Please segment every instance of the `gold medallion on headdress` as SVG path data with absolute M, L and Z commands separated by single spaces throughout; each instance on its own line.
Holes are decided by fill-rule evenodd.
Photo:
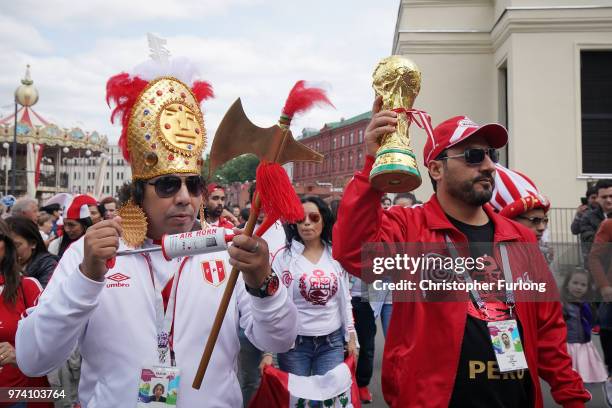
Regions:
M 127 142 L 131 160 L 133 180 L 149 179 L 163 174 L 182 173 L 191 173 L 200 174 L 202 163 L 201 155 L 206 143 L 206 134 L 203 117 L 199 104 L 191 89 L 174 77 L 161 77 L 150 82 L 141 94 L 138 100 L 133 106 L 129 123 Z

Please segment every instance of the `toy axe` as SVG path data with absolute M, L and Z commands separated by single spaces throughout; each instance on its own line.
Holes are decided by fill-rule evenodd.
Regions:
M 245 114 L 240 99 L 236 100 L 225 115 L 217 130 L 211 150 L 209 170 L 209 176 L 221 165 L 234 158 L 247 153 L 255 154 L 260 160 L 256 175 L 257 187 L 253 200 L 251 212 L 244 231 L 247 236 L 252 236 L 260 208 L 264 209 L 266 217 L 255 234 L 261 236 L 273 224 L 280 219 L 286 222 L 296 222 L 304 218 L 303 208 L 281 164 L 300 161 L 322 162 L 324 156 L 295 140 L 289 128 L 293 115 L 307 110 L 318 103 L 328 104 L 333 106 L 322 89 L 305 87 L 305 81 L 298 81 L 290 92 L 278 124 L 268 128 L 261 128 L 253 124 Z M 193 383 L 195 390 L 200 388 L 233 292 L 237 281 L 239 270 L 233 266 L 196 374 Z

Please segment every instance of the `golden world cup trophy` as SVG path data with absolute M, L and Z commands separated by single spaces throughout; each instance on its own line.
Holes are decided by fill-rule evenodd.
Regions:
M 394 55 L 381 60 L 373 72 L 373 87 L 377 96 L 382 96 L 382 110 L 393 110 L 398 113 L 398 121 L 396 131 L 385 135 L 381 139 L 375 162 L 369 177 L 372 186 L 384 192 L 407 192 L 415 189 L 421 185 L 421 178 L 417 165 L 416 157 L 410 142 L 409 129 L 413 116 L 411 112 L 415 100 L 420 90 L 421 73 L 416 64 L 409 59 L 398 55 Z

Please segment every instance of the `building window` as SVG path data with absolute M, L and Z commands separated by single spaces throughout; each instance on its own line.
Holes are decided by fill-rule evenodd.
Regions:
M 320 146 L 320 142 L 317 141 L 316 144 L 316 150 L 319 151 Z
M 358 167 L 361 167 L 363 164 L 362 159 L 363 161 L 363 153 L 360 149 L 357 154 L 358 159 L 357 162 Z
M 337 145 L 337 139 L 335 136 L 333 139 L 333 149 L 336 149 Z
M 341 153 L 340 156 L 340 169 L 341 171 L 344 170 L 345 166 L 344 168 L 344 153 Z
M 350 168 L 355 167 L 355 163 L 353 161 L 353 153 L 352 151 L 348 153 L 348 169 L 352 169 Z
M 351 132 L 349 136 L 349 143 L 350 145 L 354 144 L 354 132 Z
M 341 135 L 341 147 L 344 147 L 345 143 L 345 135 Z
M 110 179 L 109 178 L 109 172 L 106 172 L 106 180 Z
M 587 174 L 612 174 L 612 161 L 609 154 L 612 150 L 612 100 L 610 96 L 612 92 L 612 50 L 593 51 L 584 49 L 581 53 L 581 94 L 582 148 L 582 173 Z
M 358 143 L 363 143 L 363 130 L 359 130 L 358 133 Z

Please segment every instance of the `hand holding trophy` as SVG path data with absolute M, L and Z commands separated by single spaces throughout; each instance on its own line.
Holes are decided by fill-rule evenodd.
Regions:
M 382 136 L 374 165 L 370 175 L 370 183 L 376 188 L 385 192 L 405 192 L 415 190 L 421 183 L 421 178 L 414 153 L 410 143 L 409 126 L 413 121 L 429 133 L 431 129 L 429 116 L 424 112 L 412 109 L 415 100 L 420 90 L 421 74 L 415 63 L 405 57 L 394 55 L 380 61 L 373 73 L 373 87 L 377 96 L 382 97 L 382 110 L 391 110 L 397 113 L 397 126 L 395 131 Z

